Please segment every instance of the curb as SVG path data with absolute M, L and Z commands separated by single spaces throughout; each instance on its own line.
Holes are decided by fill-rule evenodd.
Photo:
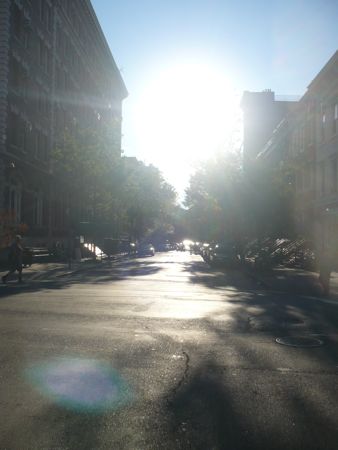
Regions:
M 254 273 L 249 271 L 246 269 L 242 269 L 243 272 L 248 276 L 255 281 L 259 282 L 264 288 L 269 289 L 273 289 L 273 286 L 270 284 L 269 284 L 264 280 L 258 276 Z M 282 290 L 281 292 L 283 292 Z
M 338 303 L 337 300 L 327 297 L 325 297 L 318 295 L 317 296 L 310 293 L 293 292 L 292 290 L 284 289 L 276 289 L 273 285 L 272 283 L 268 283 L 264 280 L 258 276 L 256 274 L 246 270 L 242 271 L 251 278 L 258 282 L 265 288 L 272 292 L 284 294 L 293 294 L 307 299 L 321 301 L 325 303 L 336 304 Z
M 68 267 L 61 268 L 49 269 L 42 271 L 35 271 L 37 272 L 32 271 L 31 274 L 26 272 L 26 279 L 35 281 L 36 280 L 40 280 L 45 277 L 60 278 L 73 275 L 81 272 L 95 267 L 99 267 L 103 264 L 104 265 L 108 263 L 113 263 L 128 258 L 128 255 L 118 255 L 117 257 L 110 259 L 106 258 L 102 260 L 96 259 L 98 260 L 89 260 L 81 262 L 79 267 L 72 269 L 68 269 Z M 67 263 L 64 264 L 67 265 Z

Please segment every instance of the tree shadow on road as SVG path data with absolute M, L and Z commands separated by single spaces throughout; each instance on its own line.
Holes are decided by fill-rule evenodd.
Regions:
M 36 292 L 41 291 L 58 290 L 66 289 L 74 285 L 93 284 L 97 285 L 125 280 L 136 277 L 143 277 L 159 273 L 163 268 L 159 265 L 151 261 L 145 261 L 129 260 L 118 266 L 112 264 L 106 263 L 102 266 L 90 268 L 73 273 L 64 273 L 54 276 L 51 280 L 40 278 L 42 279 L 28 280 L 19 285 L 14 279 L 10 280 L 6 285 L 0 285 L 0 297 L 12 296 L 20 294 Z
M 256 447 L 252 438 L 252 430 L 244 415 L 237 408 L 234 401 L 233 394 L 229 390 L 224 378 L 220 374 L 220 367 L 211 359 L 201 364 L 190 376 L 188 382 L 184 384 L 168 403 L 169 416 L 171 420 L 170 424 L 172 438 L 176 440 L 177 448 L 210 449 L 261 449 L 265 447 Z M 261 446 L 264 440 L 258 444 Z
M 227 366 L 221 367 L 215 359 L 211 358 L 197 367 L 168 403 L 168 416 L 172 445 L 165 448 L 187 449 L 248 450 L 282 450 L 286 449 L 301 450 L 305 449 L 320 450 L 335 449 L 338 435 L 337 426 L 337 417 L 332 415 L 332 408 L 337 399 L 337 394 L 331 386 L 329 390 L 324 380 L 311 380 L 308 386 L 303 384 L 301 380 L 293 375 L 282 375 L 274 371 L 248 370 Z M 316 390 L 313 397 L 320 396 L 323 402 L 330 402 L 330 413 L 325 411 L 325 403 L 315 402 L 308 391 L 315 386 Z
M 233 268 L 212 267 L 202 260 L 199 261 L 185 262 L 183 266 L 183 270 L 190 275 L 190 282 L 193 284 L 200 284 L 206 287 L 214 289 L 227 288 L 237 288 L 242 290 L 256 288 L 260 285 L 259 284 L 246 276 L 238 270 Z

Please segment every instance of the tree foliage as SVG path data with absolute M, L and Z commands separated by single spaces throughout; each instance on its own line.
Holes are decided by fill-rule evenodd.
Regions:
M 169 222 L 176 200 L 176 193 L 172 186 L 166 182 L 158 169 L 151 165 L 147 165 L 132 158 L 126 158 L 124 162 L 124 172 L 125 176 L 122 185 L 123 188 L 121 192 L 125 207 L 126 225 L 131 235 L 138 239 L 158 227 Z
M 176 203 L 176 194 L 173 188 L 163 178 L 159 170 L 153 166 L 144 164 L 135 158 L 121 157 L 120 150 L 114 139 L 114 133 L 107 126 L 101 126 L 97 129 L 75 129 L 66 132 L 61 142 L 54 151 L 54 176 L 65 185 L 69 194 L 69 201 L 74 222 L 87 221 L 95 225 L 105 223 L 112 230 L 108 233 L 116 235 L 128 233 L 131 237 L 139 239 L 151 230 L 169 220 L 172 211 Z
M 190 180 L 190 184 L 186 192 L 185 206 L 187 207 L 187 216 L 193 236 L 199 240 L 230 240 L 240 241 L 248 237 L 284 235 L 290 234 L 292 229 L 292 221 L 290 204 L 291 200 L 291 192 L 286 182 L 287 173 L 285 168 L 276 168 L 272 170 L 258 166 L 249 173 L 244 173 L 241 164 L 241 155 L 237 152 L 224 152 L 217 155 L 207 161 L 202 163 Z

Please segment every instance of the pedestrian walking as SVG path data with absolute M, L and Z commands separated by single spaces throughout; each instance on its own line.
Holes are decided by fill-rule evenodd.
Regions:
M 21 283 L 22 281 L 23 256 L 22 239 L 20 235 L 17 235 L 14 242 L 12 244 L 9 251 L 9 271 L 6 275 L 2 277 L 2 282 L 6 284 L 8 276 L 17 271 L 18 273 L 18 282 Z

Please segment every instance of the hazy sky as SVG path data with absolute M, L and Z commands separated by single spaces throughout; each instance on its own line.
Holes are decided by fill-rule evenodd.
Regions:
M 123 149 L 126 155 L 134 156 L 159 166 L 172 183 L 181 191 L 187 182 L 188 163 L 200 141 L 199 156 L 204 148 L 205 154 L 212 151 L 205 143 L 206 136 L 216 133 L 210 124 L 206 124 L 206 135 L 199 138 L 201 123 L 196 121 L 198 104 L 191 98 L 194 91 L 200 100 L 205 119 L 222 113 L 222 106 L 216 102 L 226 103 L 226 93 L 221 93 L 217 101 L 217 91 L 221 91 L 219 83 L 226 79 L 227 92 L 235 91 L 237 100 L 243 90 L 259 91 L 268 88 L 280 95 L 302 95 L 309 83 L 338 48 L 338 0 L 233 1 L 221 0 L 91 0 L 115 60 L 121 71 L 129 93 L 123 108 Z M 193 123 L 180 128 L 179 123 L 191 111 L 196 123 L 195 136 L 189 147 L 189 137 L 193 134 Z M 160 121 L 171 122 L 170 117 L 174 116 L 175 104 L 179 114 L 176 121 L 165 126 Z M 229 97 L 228 107 L 224 109 L 225 116 L 234 105 L 234 99 Z M 180 175 L 174 167 L 180 165 L 178 155 L 184 157 Z M 195 77 L 191 75 L 195 71 L 204 73 Z M 224 141 L 229 130 L 225 127 Z M 213 101 L 207 99 L 208 92 Z M 162 96 L 164 89 L 168 94 Z M 208 69 L 211 74 L 208 81 Z

